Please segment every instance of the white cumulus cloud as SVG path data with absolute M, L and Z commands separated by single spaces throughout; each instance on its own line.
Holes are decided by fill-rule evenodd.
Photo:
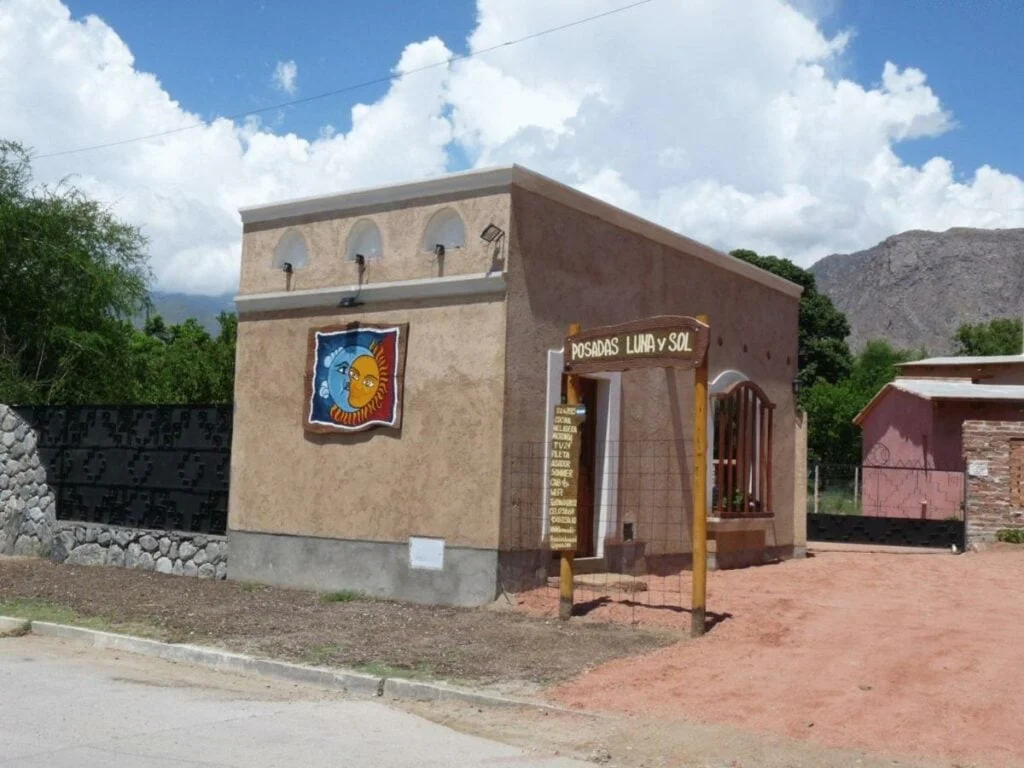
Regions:
M 35 173 L 43 183 L 69 176 L 147 234 L 158 288 L 210 293 L 232 290 L 237 281 L 241 233 L 236 209 L 245 205 L 440 174 L 461 156 L 480 166 L 517 161 L 719 248 L 747 247 L 790 257 L 805 265 L 826 253 L 864 248 L 893 233 L 912 228 L 1024 226 L 1024 182 L 992 166 L 960 170 L 939 156 L 918 167 L 904 163 L 893 150 L 899 142 L 923 140 L 954 128 L 955 122 L 920 68 L 887 62 L 874 85 L 845 78 L 843 58 L 856 35 L 827 36 L 813 17 L 821 2 L 809 0 L 665 0 L 398 79 L 378 101 L 354 106 L 349 115 L 325 111 L 316 139 L 278 133 L 258 121 L 203 120 L 182 107 L 152 74 L 137 70 L 131 51 L 110 26 L 97 17 L 73 18 L 59 0 L 0 0 L 0 136 L 23 140 L 42 153 L 198 125 L 168 136 L 86 153 L 38 159 Z M 468 43 L 473 52 L 623 5 L 621 0 L 477 0 L 477 23 Z M 449 46 L 433 38 L 406 46 L 394 71 L 406 72 L 449 59 Z M 295 86 L 295 70 L 273 78 L 285 91 Z
M 298 66 L 294 60 L 288 60 L 286 61 L 278 61 L 272 76 L 272 84 L 278 90 L 287 94 L 294 94 L 297 89 Z

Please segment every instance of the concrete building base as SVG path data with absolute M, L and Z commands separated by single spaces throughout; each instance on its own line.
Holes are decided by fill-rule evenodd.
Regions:
M 228 538 L 231 555 L 228 565 L 228 579 L 325 592 L 351 590 L 370 597 L 401 600 L 414 603 L 473 607 L 492 602 L 498 595 L 498 551 L 446 546 L 442 570 L 411 568 L 408 543 L 346 540 L 305 536 L 285 535 L 229 530 Z

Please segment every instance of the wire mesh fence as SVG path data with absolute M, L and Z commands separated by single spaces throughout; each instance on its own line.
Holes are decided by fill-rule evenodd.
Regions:
M 613 619 L 634 619 L 637 607 L 656 607 L 683 613 L 689 609 L 690 593 L 692 481 L 692 441 L 685 437 L 668 440 L 596 441 L 582 445 L 578 479 L 577 540 L 574 562 L 575 613 L 587 614 L 603 606 L 611 609 L 598 612 Z M 548 472 L 550 445 L 543 443 L 516 443 L 510 452 L 503 549 L 520 553 L 521 598 L 533 606 L 557 611 L 560 554 L 549 549 Z
M 846 515 L 931 520 L 962 520 L 964 515 L 964 474 L 962 470 L 943 470 L 922 466 L 813 464 L 808 471 L 807 513 L 812 514 Z

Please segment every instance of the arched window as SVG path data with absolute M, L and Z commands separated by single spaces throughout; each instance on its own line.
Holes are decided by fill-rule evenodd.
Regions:
M 355 261 L 357 254 L 362 256 L 367 260 L 379 258 L 383 252 L 381 233 L 375 223 L 368 219 L 360 219 L 353 226 L 348 236 L 345 252 L 345 258 L 349 261 Z
M 434 214 L 428 222 L 424 235 L 422 247 L 424 251 L 433 252 L 437 245 L 442 245 L 446 250 L 465 247 L 465 228 L 461 217 L 453 208 L 444 208 Z
M 282 269 L 286 264 L 290 264 L 293 269 L 299 269 L 307 265 L 309 258 L 308 248 L 304 237 L 297 229 L 289 229 L 283 233 L 274 249 L 273 264 L 276 269 Z
M 715 515 L 721 517 L 763 517 L 772 515 L 771 461 L 774 406 L 759 387 L 749 380 L 738 380 L 712 395 L 713 441 L 714 450 L 712 508 Z

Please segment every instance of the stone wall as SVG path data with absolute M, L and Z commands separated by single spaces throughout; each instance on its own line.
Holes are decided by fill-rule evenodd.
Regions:
M 0 405 L 0 555 L 46 556 L 50 554 L 56 510 L 54 495 L 46 482 L 46 473 L 36 449 L 36 435 L 26 422 L 8 406 Z
M 203 578 L 225 579 L 227 572 L 227 542 L 226 537 L 175 531 L 160 531 L 63 520 L 57 521 L 51 555 L 55 561 L 84 565 L 106 565 Z
M 1024 508 L 1015 506 L 1011 497 L 1010 468 L 1011 441 L 1024 439 L 1024 422 L 994 421 L 965 421 L 963 425 L 963 443 L 964 457 L 967 468 L 967 503 L 966 514 L 968 543 L 994 540 L 997 530 L 1009 528 L 1024 528 Z

